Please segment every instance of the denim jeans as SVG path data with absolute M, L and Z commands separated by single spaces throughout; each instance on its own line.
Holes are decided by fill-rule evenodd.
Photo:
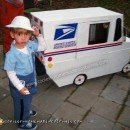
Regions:
M 29 119 L 30 112 L 32 99 L 33 93 L 34 95 L 37 91 L 37 87 L 35 85 L 35 78 L 34 73 L 31 73 L 31 74 L 24 76 L 17 75 L 17 76 L 20 80 L 24 81 L 25 85 L 30 90 L 30 94 L 26 95 L 22 95 L 13 85 L 11 81 L 9 81 L 10 90 L 12 98 L 13 98 L 14 110 L 14 119 L 17 124 L 26 124 Z

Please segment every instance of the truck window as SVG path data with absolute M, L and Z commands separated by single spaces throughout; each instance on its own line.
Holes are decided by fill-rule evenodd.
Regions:
M 121 34 L 122 30 L 121 28 L 122 22 L 120 18 L 119 17 L 116 21 L 116 25 L 115 32 L 114 41 L 116 41 L 120 39 L 121 38 Z
M 96 24 L 90 24 L 89 33 L 89 40 L 88 44 L 90 45 L 94 44 L 98 44 L 107 42 L 108 35 L 109 29 L 109 24 L 111 23 L 98 23 Z

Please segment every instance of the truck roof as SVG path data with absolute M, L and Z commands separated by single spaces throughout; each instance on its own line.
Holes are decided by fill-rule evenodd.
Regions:
M 90 18 L 100 17 L 109 16 L 118 16 L 123 14 L 119 13 L 100 7 L 89 7 L 87 8 L 83 8 L 67 9 L 57 10 L 45 11 L 35 12 L 31 12 L 31 14 L 35 17 L 36 17 L 42 21 L 46 22 L 53 21 L 65 20 L 70 19 L 75 19 Z

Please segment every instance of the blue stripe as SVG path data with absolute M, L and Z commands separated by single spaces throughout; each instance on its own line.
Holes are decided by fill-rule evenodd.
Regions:
M 56 55 L 68 53 L 78 52 L 83 51 L 96 49 L 109 47 L 121 45 L 123 43 L 121 42 L 114 44 L 103 45 L 95 46 L 91 47 L 93 46 L 89 47 L 79 48 L 67 50 L 60 51 L 47 53 L 44 54 L 44 57 Z

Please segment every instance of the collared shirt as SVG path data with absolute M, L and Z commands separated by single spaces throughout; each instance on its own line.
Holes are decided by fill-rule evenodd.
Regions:
M 15 48 L 14 44 L 11 44 L 11 48 L 9 52 L 6 53 L 5 63 L 4 65 L 4 69 L 7 71 L 15 71 L 16 73 L 16 74 L 25 76 L 33 72 L 34 70 L 34 57 L 32 55 L 36 50 L 37 52 L 38 47 L 38 43 L 35 41 L 29 41 L 27 45 L 27 47 L 29 54 L 26 54 L 22 52 Z
M 34 43 L 34 41 L 29 41 L 25 48 L 21 49 L 16 49 L 14 45 L 15 44 L 15 40 L 14 43 L 12 43 L 10 51 L 6 54 L 6 56 L 4 68 L 7 72 L 7 74 L 10 80 L 17 89 L 20 90 L 24 87 L 25 87 L 25 86 L 24 82 L 20 80 L 17 76 L 18 75 L 25 76 L 29 74 L 30 76 L 30 73 L 34 72 L 35 80 L 35 84 L 36 82 L 36 75 L 34 67 L 34 61 L 32 56 L 33 52 L 38 51 L 42 51 L 46 50 L 46 47 L 45 40 L 44 40 L 42 35 L 40 33 L 37 37 L 37 39 Z M 38 40 L 38 44 L 37 42 Z

